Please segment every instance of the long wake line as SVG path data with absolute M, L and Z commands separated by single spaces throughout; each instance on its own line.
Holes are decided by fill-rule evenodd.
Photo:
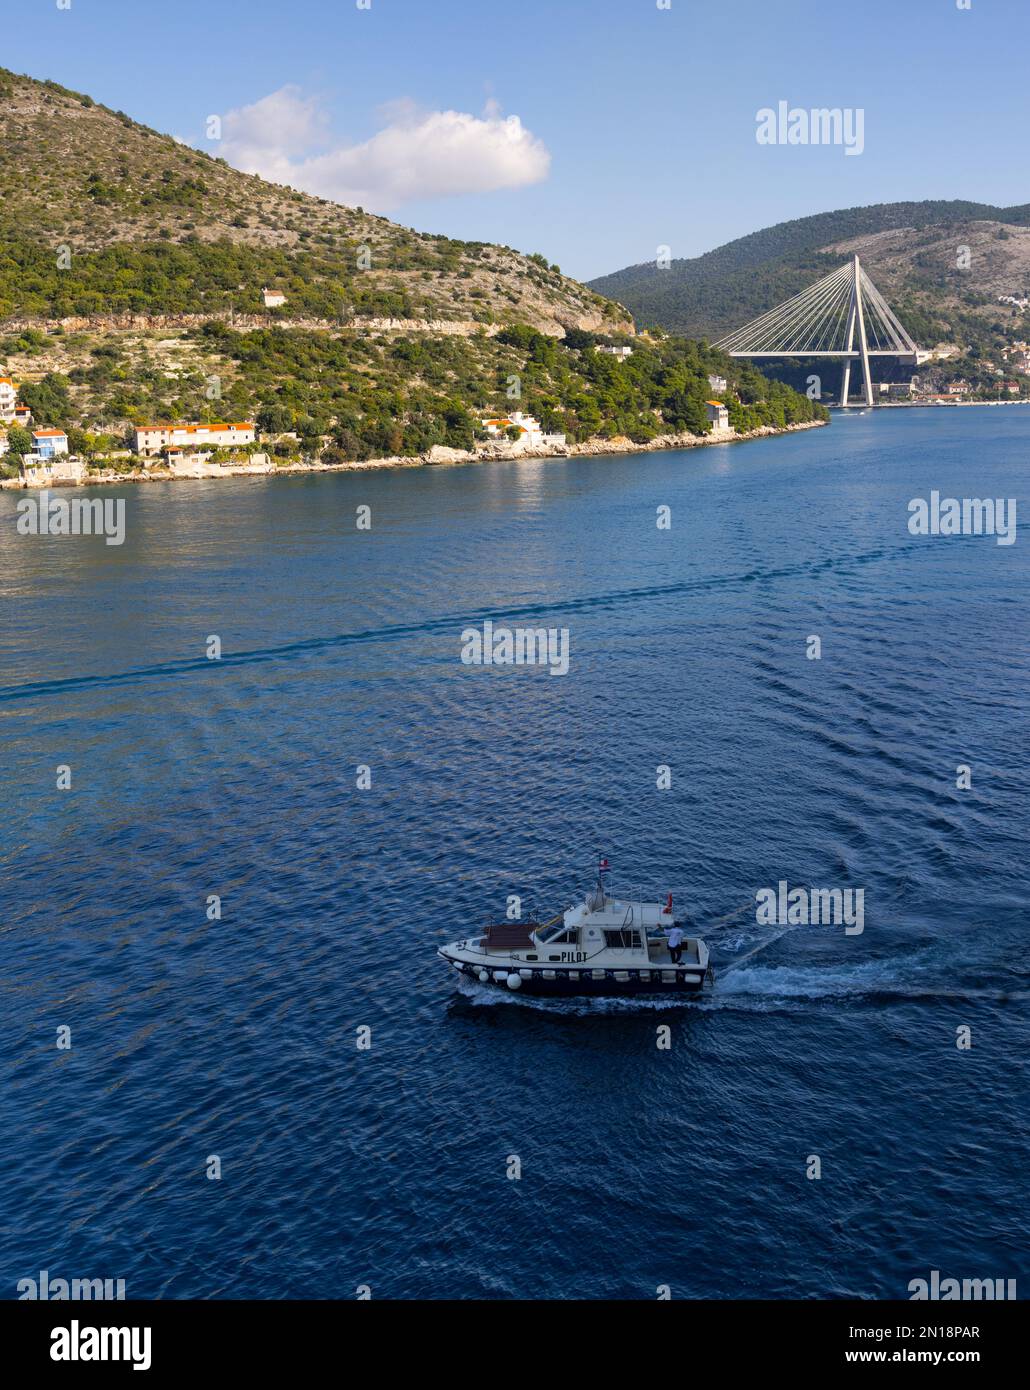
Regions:
M 754 570 L 739 574 L 680 582 L 482 612 L 476 615 L 452 614 L 415 623 L 391 625 L 222 655 L 219 661 L 201 657 L 166 662 L 115 673 L 78 676 L 0 687 L 0 703 L 176 675 L 209 673 L 220 667 L 244 666 L 287 659 L 294 656 L 370 642 L 399 640 L 407 637 L 454 631 L 489 620 L 529 619 L 608 608 L 649 599 L 743 587 L 753 583 L 817 575 L 848 570 L 923 548 L 918 541 L 891 548 L 883 547 L 863 554 L 810 561 L 768 570 Z

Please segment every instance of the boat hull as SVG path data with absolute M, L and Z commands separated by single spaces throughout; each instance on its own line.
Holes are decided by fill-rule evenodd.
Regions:
M 510 967 L 466 964 L 445 956 L 460 976 L 472 983 L 485 985 L 504 993 L 541 997 L 681 997 L 700 994 L 712 981 L 712 969 L 680 968 L 672 970 L 655 969 L 650 971 L 606 969 L 602 971 L 565 969 L 528 969 L 514 965 Z M 513 976 L 520 981 L 517 985 L 510 981 Z

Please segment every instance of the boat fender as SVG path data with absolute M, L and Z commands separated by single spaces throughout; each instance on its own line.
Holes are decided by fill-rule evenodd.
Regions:
M 522 984 L 522 980 L 520 974 L 513 972 L 508 974 L 506 982 L 510 990 L 518 990 Z
M 480 968 L 478 972 L 478 977 L 481 983 L 487 983 L 489 979 L 489 974 L 486 969 Z
M 493 977 L 495 982 L 499 984 L 505 982 L 507 977 L 507 972 L 502 970 L 496 970 Z

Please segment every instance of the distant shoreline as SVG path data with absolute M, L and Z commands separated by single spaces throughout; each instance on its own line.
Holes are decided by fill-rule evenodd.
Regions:
M 966 401 L 961 400 L 945 401 L 876 401 L 873 407 L 856 403 L 852 403 L 845 407 L 834 405 L 829 406 L 830 410 L 841 411 L 892 408 L 944 408 L 967 407 L 985 407 L 1030 405 L 1030 398 L 1009 398 L 1005 399 Z
M 52 479 L 32 482 L 20 477 L 0 480 L 0 490 L 16 491 L 117 485 L 129 483 L 216 481 L 242 477 L 286 478 L 299 475 L 356 472 L 372 469 L 433 467 L 496 462 L 634 454 L 738 443 L 825 426 L 829 421 L 804 421 L 783 427 L 763 426 L 749 432 L 719 431 L 702 437 L 688 433 L 661 435 L 646 443 L 636 443 L 625 436 L 588 440 L 578 444 L 526 448 L 516 444 L 496 443 L 471 452 L 437 446 L 426 454 L 410 457 L 400 456 L 332 464 L 315 462 L 284 465 L 198 466 L 212 471 L 174 471 L 164 467 L 120 473 L 111 470 L 90 474 L 78 481 Z

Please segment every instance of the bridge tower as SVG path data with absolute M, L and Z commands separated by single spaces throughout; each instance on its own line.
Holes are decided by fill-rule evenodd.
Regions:
M 919 349 L 862 267 L 857 253 L 851 260 L 799 294 L 713 344 L 735 358 L 818 358 L 844 360 L 840 405 L 848 406 L 852 362 L 859 361 L 862 369 L 863 405 L 874 405 L 871 358 L 888 357 L 916 365 Z

